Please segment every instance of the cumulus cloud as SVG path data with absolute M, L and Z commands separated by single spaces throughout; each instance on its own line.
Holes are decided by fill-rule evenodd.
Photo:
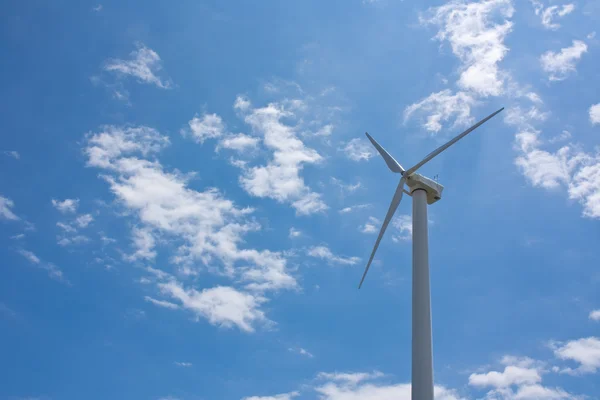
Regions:
M 56 209 L 62 213 L 72 213 L 76 212 L 77 209 L 79 204 L 79 199 L 68 199 L 68 198 L 62 201 L 55 199 L 51 200 L 52 204 Z
M 19 218 L 14 213 L 11 209 L 14 207 L 14 202 L 10 199 L 6 197 L 0 195 L 0 219 L 13 220 L 18 220 Z
M 590 312 L 589 317 L 590 320 L 599 321 L 600 321 L 600 309 L 596 310 L 594 310 Z
M 204 317 L 213 325 L 229 328 L 236 326 L 245 332 L 254 332 L 256 323 L 263 323 L 268 321 L 263 311 L 258 307 L 268 300 L 264 297 L 242 292 L 231 287 L 219 286 L 199 291 L 192 289 L 186 289 L 176 282 L 158 284 L 162 292 L 179 301 L 182 307 L 194 313 L 198 317 Z
M 533 106 L 527 111 L 517 107 L 508 110 L 504 121 L 519 128 L 515 138 L 515 146 L 519 154 L 514 162 L 533 186 L 549 189 L 556 189 L 560 187 L 566 187 L 570 198 L 578 201 L 584 206 L 583 215 L 590 218 L 600 218 L 600 154 L 591 154 L 576 150 L 568 146 L 563 146 L 555 151 L 542 150 L 541 133 L 534 125 L 546 119 L 546 115 Z
M 218 138 L 224 135 L 226 131 L 222 118 L 216 114 L 207 114 L 205 113 L 200 116 L 196 115 L 188 122 L 189 130 L 195 141 L 201 144 L 206 140 Z
M 600 367 L 600 338 L 592 337 L 582 338 L 564 343 L 554 343 L 554 353 L 556 357 L 565 360 L 569 360 L 577 362 L 580 365 L 575 369 L 568 368 L 563 370 L 564 373 L 576 374 L 595 373 Z
M 422 125 L 430 132 L 439 132 L 442 127 L 442 122 L 447 122 L 453 120 L 453 126 L 463 126 L 467 125 L 473 121 L 472 117 L 470 116 L 471 108 L 475 103 L 473 96 L 465 92 L 459 92 L 453 95 L 451 90 L 447 89 L 440 92 L 433 93 L 421 101 L 413 104 L 407 107 L 404 112 L 404 118 L 405 122 L 409 119 L 416 113 L 427 114 L 426 122 Z
M 339 150 L 343 151 L 347 158 L 354 161 L 367 161 L 375 155 L 372 147 L 365 139 L 361 138 L 355 138 L 347 142 L 345 146 Z
M 321 259 L 326 260 L 329 264 L 350 265 L 354 265 L 360 261 L 360 257 L 348 257 L 340 256 L 333 254 L 329 248 L 325 246 L 321 245 L 322 246 L 314 246 L 308 249 L 307 254 L 312 257 Z
M 560 24 L 554 21 L 558 18 L 561 18 L 569 14 L 574 11 L 576 5 L 572 4 L 556 5 L 545 7 L 541 1 L 535 0 L 531 0 L 534 6 L 535 14 L 539 16 L 541 20 L 542 25 L 547 29 L 556 30 L 560 28 Z
M 257 149 L 260 139 L 258 138 L 241 133 L 229 135 L 220 140 L 216 150 L 223 148 L 242 152 Z
M 587 45 L 582 41 L 573 39 L 572 46 L 563 48 L 558 52 L 548 51 L 543 54 L 540 58 L 542 68 L 548 75 L 549 81 L 559 81 L 568 78 L 572 73 L 576 72 L 576 64 L 587 51 Z
M 442 6 L 429 9 L 427 15 L 421 18 L 421 22 L 427 24 L 434 24 L 440 28 L 435 38 L 442 40 L 448 40 L 454 54 L 461 60 L 460 75 L 458 85 L 464 90 L 475 93 L 480 96 L 497 96 L 503 93 L 505 78 L 498 68 L 498 63 L 503 60 L 508 50 L 504 43 L 505 38 L 512 31 L 513 23 L 507 19 L 513 17 L 514 9 L 511 0 L 485 0 L 477 2 L 452 1 Z
M 254 109 L 246 98 L 238 97 L 234 106 L 237 111 L 242 114 L 244 120 L 252 129 L 254 133 L 261 136 L 264 146 L 272 152 L 272 158 L 264 165 L 251 167 L 243 165 L 243 174 L 240 179 L 241 186 L 250 194 L 257 197 L 266 197 L 274 199 L 279 202 L 291 204 L 298 215 L 306 215 L 320 212 L 328 209 L 321 195 L 312 191 L 305 183 L 301 175 L 304 165 L 321 163 L 322 159 L 321 155 L 315 150 L 306 146 L 298 136 L 298 126 L 283 121 L 292 121 L 298 118 L 305 108 L 304 103 L 299 99 L 278 103 L 271 103 L 266 106 Z
M 237 327 L 250 333 L 257 323 L 266 320 L 260 306 L 267 301 L 262 293 L 269 290 L 297 289 L 296 279 L 289 272 L 286 259 L 282 253 L 241 247 L 245 234 L 261 229 L 260 225 L 247 217 L 254 211 L 250 208 L 240 208 L 226 198 L 215 188 L 207 188 L 203 191 L 192 190 L 188 186 L 189 177 L 177 171 L 168 172 L 155 157 L 157 153 L 169 143 L 168 139 L 151 128 L 143 127 L 118 127 L 110 126 L 97 133 L 88 135 L 85 151 L 89 166 L 101 168 L 106 172 L 103 176 L 119 204 L 128 210 L 128 214 L 137 217 L 138 222 L 132 232 L 137 251 L 134 255 L 136 259 L 151 259 L 154 255 L 154 237 L 159 234 L 162 241 L 174 243 L 176 250 L 170 261 L 177 266 L 183 277 L 204 272 L 208 272 L 231 278 L 243 285 L 243 290 L 223 286 L 199 291 L 176 281 L 162 282 L 162 293 L 180 301 L 181 308 L 190 310 L 214 324 L 226 327 Z M 161 281 L 169 278 L 165 275 L 157 276 Z
M 360 231 L 363 233 L 369 234 L 373 234 L 378 232 L 378 226 L 380 225 L 381 221 L 378 219 L 374 217 L 369 217 L 368 221 L 363 225 L 360 227 Z
M 104 69 L 106 71 L 118 73 L 122 75 L 135 77 L 141 82 L 155 85 L 160 88 L 167 89 L 172 86 L 170 80 L 161 78 L 157 75 L 162 68 L 162 61 L 158 54 L 153 50 L 140 43 L 135 46 L 138 48 L 131 52 L 129 60 L 113 59 L 106 62 Z

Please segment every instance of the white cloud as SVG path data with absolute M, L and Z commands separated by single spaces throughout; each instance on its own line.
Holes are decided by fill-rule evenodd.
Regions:
M 252 150 L 256 149 L 261 140 L 258 138 L 243 134 L 244 133 L 240 133 L 235 135 L 229 135 L 220 140 L 217 149 L 224 148 L 241 152 Z
M 89 238 L 83 235 L 74 235 L 76 236 L 64 237 L 58 237 L 57 245 L 58 244 L 63 247 L 65 246 L 81 244 L 89 242 L 90 240 Z
M 545 28 L 553 30 L 560 28 L 560 24 L 553 21 L 558 17 L 563 17 L 573 12 L 575 8 L 575 4 L 565 4 L 560 6 L 556 5 L 545 7 L 541 2 L 536 0 L 531 0 L 534 6 L 535 14 L 540 16 L 542 24 Z
M 589 110 L 589 118 L 592 125 L 599 124 L 600 124 L 600 103 L 594 105 L 592 105 Z
M 374 217 L 369 217 L 368 221 L 364 225 L 360 227 L 360 231 L 363 233 L 370 234 L 379 232 L 378 231 L 378 226 L 380 225 L 381 221 Z
M 392 235 L 392 239 L 394 242 L 407 241 L 412 240 L 412 217 L 409 215 L 400 215 L 392 220 L 392 225 L 397 231 L 397 233 Z
M 300 347 L 295 347 L 287 349 L 291 352 L 293 352 L 308 358 L 314 358 L 314 355 L 305 349 Z
M 102 10 L 103 9 L 103 5 L 101 4 L 99 4 L 95 6 L 92 9 L 93 11 L 98 12 Z
M 149 296 L 144 296 L 145 301 L 149 302 L 157 306 L 170 309 L 178 309 L 179 307 L 178 305 L 167 301 L 159 300 L 153 298 Z
M 25 238 L 25 234 L 16 234 L 18 235 L 14 235 L 10 237 L 11 239 L 15 240 L 19 240 Z
M 533 124 L 546 120 L 546 114 L 540 112 L 535 106 L 528 111 L 524 111 L 517 107 L 508 110 L 505 119 L 506 123 L 517 126 L 518 132 L 515 137 L 515 144 L 519 154 L 514 162 L 533 186 L 549 189 L 556 189 L 562 186 L 568 188 L 569 197 L 578 201 L 584 206 L 583 215 L 590 218 L 600 218 L 600 154 L 592 155 L 580 151 L 576 151 L 568 146 L 564 146 L 553 152 L 540 149 L 542 143 L 539 137 L 541 132 L 535 128 Z
M 356 257 L 346 257 L 334 255 L 328 247 L 324 246 L 314 246 L 308 249 L 307 254 L 312 257 L 319 258 L 325 260 L 329 263 L 333 264 L 348 265 L 354 265 L 360 261 L 360 258 Z
M 571 368 L 562 371 L 575 374 L 580 373 L 595 373 L 600 367 L 600 339 L 595 337 L 589 337 L 570 341 L 566 343 L 559 343 L 554 346 L 554 352 L 555 356 L 561 359 L 574 361 L 580 364 L 578 368 L 574 370 L 570 369 Z
M 368 208 L 372 205 L 368 204 L 357 204 L 359 205 L 350 206 L 340 209 L 339 212 L 341 214 L 345 214 L 350 213 L 357 210 L 362 209 Z
M 536 368 L 526 368 L 510 365 L 505 367 L 502 372 L 492 371 L 482 374 L 471 374 L 469 377 L 469 384 L 473 386 L 486 387 L 492 386 L 498 388 L 508 387 L 513 385 L 534 384 L 541 382 L 542 378 L 539 372 Z
M 19 152 L 12 150 L 14 151 L 10 151 L 9 150 L 5 151 L 2 151 L 2 154 L 6 155 L 15 159 L 18 160 L 20 159 L 20 155 Z
M 453 1 L 439 7 L 429 9 L 429 17 L 421 18 L 422 23 L 436 24 L 439 28 L 436 38 L 440 40 L 448 40 L 454 53 L 462 63 L 460 76 L 458 84 L 462 89 L 476 93 L 481 96 L 497 96 L 503 93 L 504 82 L 505 78 L 498 68 L 498 64 L 508 52 L 508 48 L 504 44 L 505 37 L 512 31 L 512 22 L 506 19 L 513 17 L 514 9 L 511 0 L 486 0 L 477 2 L 467 2 Z
M 289 392 L 291 393 L 287 393 L 270 396 L 256 396 L 246 397 L 242 399 L 244 400 L 291 400 L 299 395 L 299 392 Z
M 158 54 L 153 50 L 142 44 L 137 44 L 137 49 L 130 53 L 130 60 L 113 59 L 108 61 L 104 66 L 104 70 L 118 73 L 135 77 L 140 81 L 146 83 L 153 84 L 160 88 L 167 89 L 172 86 L 170 80 L 164 80 L 156 75 L 162 68 L 162 62 Z
M 188 362 L 176 362 L 174 363 L 176 366 L 183 367 L 191 367 L 192 365 L 192 363 Z
M 451 90 L 447 89 L 440 92 L 433 93 L 422 101 L 413 104 L 407 107 L 404 112 L 404 117 L 405 123 L 414 114 L 419 111 L 427 114 L 427 120 L 423 125 L 425 129 L 431 132 L 439 132 L 442 127 L 442 123 L 454 119 L 453 126 L 462 126 L 467 125 L 472 122 L 472 117 L 470 116 L 471 108 L 475 103 L 474 99 L 469 93 L 463 92 L 459 92 L 452 94 Z
M 94 219 L 92 215 L 90 214 L 84 214 L 79 216 L 75 219 L 75 223 L 78 227 L 83 228 L 87 227 Z
M 169 141 L 168 137 L 160 135 L 159 132 L 151 128 L 143 126 L 137 127 L 128 127 L 104 126 L 102 132 L 97 134 L 88 134 L 88 141 L 87 146 L 84 150 L 88 157 L 88 165 L 90 166 L 108 169 L 131 169 L 136 166 L 131 163 L 128 165 L 118 165 L 113 162 L 119 159 L 122 155 L 136 153 L 141 153 L 144 157 L 157 152 L 169 145 Z
M 572 180 L 569 185 L 569 198 L 578 200 L 584 207 L 583 215 L 590 218 L 600 218 L 600 153 L 593 157 L 586 154 L 579 154 L 573 157 L 574 162 L 581 161 L 581 167 L 573 176 Z
M 135 249 L 136 248 L 135 252 L 131 255 L 126 258 L 131 261 L 143 259 L 144 260 L 153 260 L 156 256 L 156 251 L 154 251 L 155 243 L 155 239 L 150 230 L 146 228 L 140 228 L 136 227 L 132 229 L 132 238 Z
M 527 357 L 504 356 L 500 363 L 506 366 L 502 372 L 497 371 L 493 371 L 471 374 L 469 378 L 469 385 L 481 388 L 492 388 L 485 394 L 485 399 L 492 400 L 535 400 L 568 399 L 573 400 L 581 398 L 569 393 L 560 388 L 547 387 L 542 385 L 542 377 L 547 371 L 543 362 L 537 361 Z
M 14 202 L 10 199 L 0 195 L 0 219 L 14 220 L 18 220 L 20 218 L 15 215 L 11 209 L 12 208 L 14 207 Z
M 293 227 L 291 227 L 289 231 L 289 237 L 292 238 L 296 238 L 301 236 L 302 234 L 302 232 L 301 231 L 296 229 Z
M 358 400 L 362 399 L 379 400 L 407 400 L 411 399 L 411 384 L 389 384 L 374 382 L 372 381 L 383 376 L 381 373 L 376 372 L 374 373 L 336 373 L 332 374 L 324 373 L 320 373 L 318 377 L 326 381 L 313 389 L 320 395 L 320 400 Z M 458 400 L 462 398 L 454 391 L 441 386 L 434 386 L 434 395 L 436 400 Z
M 336 372 L 332 373 L 320 372 L 317 377 L 319 379 L 332 381 L 336 382 L 340 382 L 351 385 L 356 385 L 363 381 L 372 380 L 383 377 L 385 375 L 379 371 L 367 372 Z
M 263 136 L 263 142 L 266 147 L 273 151 L 273 156 L 265 166 L 244 167 L 244 173 L 240 180 L 242 187 L 250 194 L 257 197 L 268 197 L 282 203 L 290 203 L 295 208 L 298 215 L 304 215 L 321 212 L 327 209 L 327 205 L 322 200 L 321 195 L 311 191 L 306 185 L 300 173 L 305 164 L 315 164 L 321 162 L 322 158 L 317 151 L 308 147 L 298 138 L 296 126 L 285 124 L 283 120 L 292 120 L 297 119 L 297 114 L 303 112 L 305 105 L 301 100 L 291 100 L 280 103 L 271 103 L 261 108 L 252 108 L 248 101 L 238 96 L 234 107 L 243 114 L 244 121 L 251 126 L 254 132 Z
M 207 139 L 213 139 L 221 137 L 225 134 L 225 126 L 221 117 L 214 113 L 212 114 L 204 114 L 201 116 L 196 115 L 188 123 L 190 132 L 196 141 L 201 144 Z
M 375 155 L 372 146 L 362 138 L 353 138 L 341 149 L 348 158 L 354 161 L 360 161 L 364 160 L 367 161 Z
M 549 80 L 554 81 L 558 81 L 566 79 L 571 73 L 576 72 L 576 64 L 581 58 L 583 54 L 587 52 L 587 45 L 582 41 L 573 39 L 572 46 L 561 49 L 558 53 L 548 51 L 539 58 L 543 69 L 549 76 Z
M 30 262 L 34 264 L 40 264 L 41 261 L 33 252 L 21 249 L 17 251 Z
M 239 248 L 245 234 L 261 229 L 258 223 L 245 219 L 253 210 L 249 208 L 238 209 L 233 202 L 223 197 L 217 189 L 209 188 L 202 192 L 187 188 L 187 177 L 178 172 L 166 172 L 158 161 L 137 158 L 132 152 L 149 156 L 168 144 L 168 140 L 153 129 L 145 127 L 106 127 L 103 132 L 89 136 L 85 151 L 88 156 L 88 165 L 101 167 L 112 174 L 103 176 L 119 202 L 141 221 L 141 227 L 161 235 L 161 240 L 174 240 L 178 245 L 178 249 L 172 260 L 186 274 L 197 274 L 203 265 L 211 272 L 225 275 L 246 282 L 246 289 L 255 291 L 293 289 L 297 288 L 297 281 L 288 273 L 286 260 L 280 252 Z
M 31 263 L 35 265 L 39 268 L 44 270 L 48 273 L 49 277 L 56 280 L 64 283 L 70 285 L 68 281 L 64 276 L 63 272 L 57 266 L 52 263 L 42 261 L 39 257 L 32 252 L 24 249 L 19 249 L 18 252 L 21 255 Z
M 219 286 L 203 290 L 199 292 L 194 289 L 184 289 L 179 283 L 171 282 L 158 285 L 164 294 L 180 301 L 182 307 L 195 313 L 198 317 L 202 316 L 208 320 L 211 324 L 228 328 L 236 327 L 247 332 L 254 332 L 256 324 L 268 322 L 263 312 L 259 308 L 262 303 L 266 302 L 266 298 L 239 291 L 231 287 Z
M 589 317 L 590 320 L 599 321 L 600 321 L 600 309 L 596 310 L 594 310 L 590 312 Z

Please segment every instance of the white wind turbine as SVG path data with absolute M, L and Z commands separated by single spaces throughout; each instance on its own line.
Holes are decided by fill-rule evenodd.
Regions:
M 418 169 L 462 138 L 499 113 L 505 108 L 501 108 L 429 154 L 421 161 L 414 166 L 406 170 L 381 146 L 366 132 L 368 138 L 384 159 L 388 167 L 392 172 L 401 174 L 401 178 L 394 195 L 359 285 L 359 290 L 362 285 L 381 240 L 405 192 L 413 198 L 412 217 L 412 248 L 413 252 L 412 265 L 412 365 L 412 400 L 433 400 L 434 396 L 432 342 L 429 263 L 428 258 L 428 229 L 427 206 L 441 199 L 443 187 L 436 182 L 417 173 Z M 409 192 L 404 188 L 405 184 L 409 187 Z

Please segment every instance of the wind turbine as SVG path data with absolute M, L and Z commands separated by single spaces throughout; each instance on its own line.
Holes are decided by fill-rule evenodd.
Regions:
M 413 197 L 412 216 L 412 279 L 412 385 L 411 396 L 412 400 L 433 400 L 434 395 L 432 342 L 430 292 L 430 281 L 428 251 L 428 229 L 427 206 L 440 200 L 443 187 L 433 180 L 417 173 L 418 169 L 468 134 L 499 113 L 505 108 L 501 108 L 435 150 L 414 166 L 406 170 L 378 143 L 366 132 L 368 138 L 381 155 L 392 172 L 401 174 L 400 182 L 397 187 L 359 285 L 359 290 L 363 283 L 384 233 L 401 201 L 404 192 Z M 406 184 L 410 190 L 404 189 Z

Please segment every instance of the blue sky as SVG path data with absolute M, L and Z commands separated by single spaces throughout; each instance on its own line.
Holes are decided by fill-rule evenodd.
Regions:
M 397 0 L 220 2 L 183 0 L 175 2 L 5 2 L 1 7 L 2 82 L 0 132 L 0 251 L 3 278 L 0 282 L 0 399 L 162 399 L 333 400 L 410 398 L 411 198 L 404 198 L 362 290 L 356 288 L 397 182 L 363 135 L 367 130 L 407 168 L 470 124 L 504 105 L 505 111 L 419 171 L 445 185 L 443 200 L 429 207 L 434 360 L 437 399 L 575 399 L 600 397 L 600 280 L 598 246 L 600 235 L 600 87 L 598 81 L 600 8 L 594 0 L 569 2 L 496 0 L 432 2 L 428 6 Z

